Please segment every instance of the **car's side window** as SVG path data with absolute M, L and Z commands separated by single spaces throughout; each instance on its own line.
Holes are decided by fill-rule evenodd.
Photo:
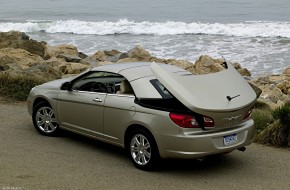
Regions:
M 122 76 L 118 74 L 108 72 L 92 71 L 79 78 L 78 80 L 74 81 L 74 82 L 72 86 L 72 90 L 81 91 L 93 92 L 104 93 L 116 93 L 119 89 L 120 84 L 125 78 Z
M 173 98 L 172 94 L 165 88 L 161 82 L 156 79 L 152 79 L 154 80 L 150 80 L 151 83 L 156 89 L 162 97 L 166 99 L 171 98 Z

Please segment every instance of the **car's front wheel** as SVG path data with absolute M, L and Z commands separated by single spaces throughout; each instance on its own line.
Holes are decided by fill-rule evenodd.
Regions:
M 138 129 L 131 133 L 130 137 L 129 146 L 127 146 L 128 150 L 130 154 L 130 158 L 134 165 L 138 168 L 142 170 L 152 170 L 156 167 L 156 163 L 157 163 L 159 159 L 159 155 L 158 151 L 157 146 L 153 137 L 150 133 L 145 130 L 141 129 Z
M 33 115 L 32 120 L 33 118 L 33 123 L 36 129 L 40 134 L 48 136 L 55 136 L 59 131 L 59 126 L 56 120 L 55 114 L 53 110 L 50 105 L 46 102 L 43 101 L 43 102 L 38 103 L 35 107 L 33 111 Z

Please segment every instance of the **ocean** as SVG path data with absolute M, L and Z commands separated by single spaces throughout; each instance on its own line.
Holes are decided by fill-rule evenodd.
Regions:
M 194 62 L 201 55 L 209 55 L 215 58 L 223 57 L 230 61 L 238 62 L 250 70 L 253 76 L 282 73 L 285 68 L 290 66 L 290 0 L 284 0 L 157 0 L 85 0 L 81 1 L 77 0 L 0 0 L 0 32 L 15 30 L 26 32 L 31 38 L 41 41 L 47 41 L 50 45 L 67 44 L 73 44 L 81 51 L 90 55 L 99 50 L 107 50 L 116 49 L 120 51 L 127 51 L 137 45 L 141 45 L 153 55 L 162 58 L 184 59 Z

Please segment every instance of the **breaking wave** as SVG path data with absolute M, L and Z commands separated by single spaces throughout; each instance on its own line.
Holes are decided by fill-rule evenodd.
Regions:
M 97 22 L 92 22 L 73 20 L 62 21 L 36 20 L 30 20 L 22 23 L 20 22 L 0 22 L 0 31 L 4 32 L 12 30 L 18 30 L 24 32 L 68 33 L 82 35 L 103 35 L 122 34 L 145 35 L 173 35 L 190 34 L 195 35 L 199 34 L 208 35 L 221 35 L 226 36 L 249 37 L 275 37 L 290 38 L 290 22 L 251 21 L 240 23 L 209 23 L 191 22 L 191 23 L 167 21 L 168 22 L 151 22 L 147 21 L 139 22 L 130 21 L 126 19 L 121 19 L 116 22 L 105 21 Z

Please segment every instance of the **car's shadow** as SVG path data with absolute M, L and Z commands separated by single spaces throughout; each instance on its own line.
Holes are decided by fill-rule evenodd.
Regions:
M 235 168 L 239 167 L 240 161 L 238 156 L 229 154 L 222 154 L 218 155 L 215 155 L 203 158 L 204 159 L 161 159 L 158 164 L 156 170 L 152 171 L 157 173 L 170 172 L 203 172 L 223 170 L 229 168 Z M 135 169 L 133 165 L 130 161 L 129 157 L 127 153 L 123 148 L 116 146 L 94 139 L 90 138 L 80 135 L 67 131 L 62 131 L 59 137 L 64 138 L 70 142 L 94 150 L 92 151 L 97 151 L 104 154 L 104 155 L 112 157 L 122 164 L 127 165 Z

